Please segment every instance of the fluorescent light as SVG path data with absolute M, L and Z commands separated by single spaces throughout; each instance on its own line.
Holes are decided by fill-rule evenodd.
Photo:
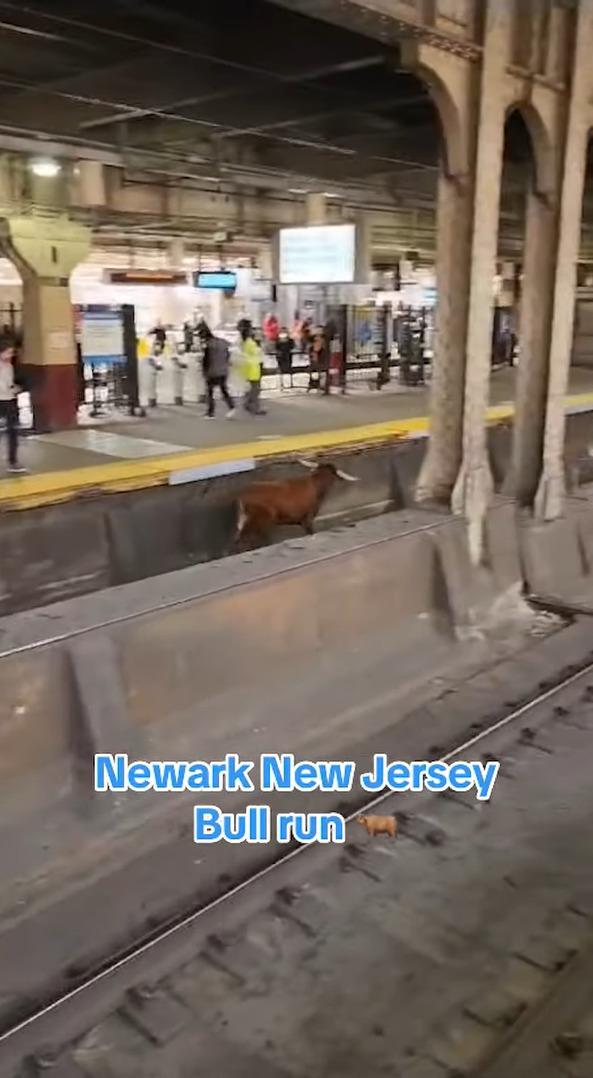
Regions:
M 308 194 L 308 193 L 307 189 L 293 188 L 289 189 L 289 193 L 300 195 L 304 195 Z
M 58 175 L 61 170 L 61 167 L 59 163 L 49 158 L 45 159 L 40 158 L 38 159 L 34 159 L 31 163 L 31 170 L 36 176 L 46 178 L 52 178 Z
M 334 199 L 339 197 L 339 195 L 335 193 L 331 192 L 324 192 L 323 195 L 326 198 Z

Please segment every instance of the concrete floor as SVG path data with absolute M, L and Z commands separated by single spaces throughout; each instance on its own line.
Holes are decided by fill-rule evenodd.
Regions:
M 428 415 L 428 389 L 406 389 L 397 386 L 378 392 L 359 390 L 346 397 L 336 395 L 328 398 L 302 394 L 270 398 L 267 403 L 268 415 L 255 420 L 238 412 L 233 422 L 227 422 L 221 407 L 215 421 L 206 421 L 202 406 L 191 404 L 179 409 L 170 404 L 157 408 L 144 420 L 124 417 L 101 421 L 92 426 L 52 435 L 30 436 L 23 440 L 21 462 L 35 473 L 63 471 L 102 463 L 162 456 L 190 449 L 209 448 L 329 430 L 338 430 L 394 420 Z M 513 401 L 514 395 L 515 371 L 505 369 L 492 374 L 491 404 L 502 404 Z M 576 369 L 571 372 L 569 394 L 593 393 L 593 372 Z

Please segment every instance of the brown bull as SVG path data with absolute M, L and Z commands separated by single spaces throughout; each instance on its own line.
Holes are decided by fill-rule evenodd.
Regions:
M 397 836 L 397 822 L 394 816 L 377 816 L 373 815 L 369 816 L 364 815 L 360 815 L 356 821 L 363 826 L 370 837 L 374 837 L 385 834 L 393 838 Z
M 267 540 L 273 528 L 282 525 L 298 525 L 309 535 L 314 533 L 314 522 L 322 504 L 337 478 L 354 483 L 357 479 L 338 469 L 333 464 L 325 463 L 315 465 L 305 461 L 300 462 L 312 471 L 310 475 L 287 480 L 256 483 L 243 492 L 238 499 L 238 515 L 236 540 L 246 539 L 263 542 Z

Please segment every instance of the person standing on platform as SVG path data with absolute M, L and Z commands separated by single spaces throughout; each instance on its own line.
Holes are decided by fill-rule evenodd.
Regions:
M 314 331 L 311 336 L 311 342 L 309 346 L 309 380 L 307 388 L 307 394 L 313 390 L 318 391 L 321 389 L 321 376 L 325 369 L 325 346 L 324 335 L 322 329 L 318 327 Z
M 263 354 L 261 349 L 254 338 L 253 329 L 250 320 L 244 319 L 239 323 L 241 358 L 240 366 L 241 372 L 247 384 L 247 388 L 244 400 L 244 409 L 251 414 L 260 416 L 267 414 L 261 407 L 260 401 L 263 359 Z
M 279 335 L 280 329 L 277 317 L 272 312 L 265 317 L 262 328 L 263 334 L 266 340 L 271 346 L 275 347 Z
M 230 369 L 230 349 L 228 343 L 223 338 L 215 336 L 205 323 L 200 327 L 200 335 L 204 345 L 203 369 L 206 384 L 207 418 L 215 418 L 214 389 L 219 388 L 222 396 L 228 408 L 227 417 L 231 418 L 235 413 L 235 403 L 228 390 L 228 377 Z
M 277 361 L 280 377 L 280 388 L 286 388 L 286 381 L 288 378 L 288 387 L 292 389 L 292 361 L 295 344 L 286 327 L 282 327 L 275 348 Z
M 6 425 L 8 444 L 8 470 L 10 474 L 24 474 L 28 471 L 18 464 L 18 428 L 19 424 L 18 393 L 24 390 L 24 383 L 16 360 L 14 340 L 10 337 L 3 337 L 0 341 L 0 419 L 4 420 Z
M 167 336 L 166 331 L 160 320 L 159 320 L 151 332 L 151 334 L 154 338 L 155 342 L 159 349 L 159 352 L 163 353 L 167 340 Z

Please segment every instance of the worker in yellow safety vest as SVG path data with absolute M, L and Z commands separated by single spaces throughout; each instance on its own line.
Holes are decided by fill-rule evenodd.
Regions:
M 242 319 L 238 327 L 240 338 L 240 354 L 239 369 L 241 374 L 247 383 L 247 387 L 244 398 L 244 409 L 254 415 L 266 415 L 260 404 L 263 357 L 263 352 L 254 337 L 252 325 L 248 319 Z
M 139 338 L 137 342 L 137 354 L 139 360 L 148 358 L 151 353 L 150 343 L 147 337 L 144 336 Z

